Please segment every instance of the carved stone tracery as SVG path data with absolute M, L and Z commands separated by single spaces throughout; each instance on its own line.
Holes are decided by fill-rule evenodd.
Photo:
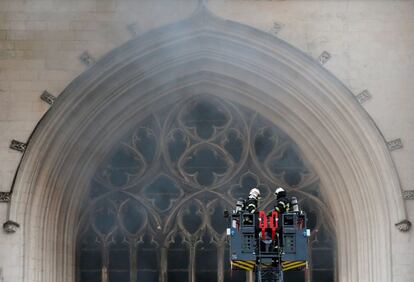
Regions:
M 300 156 L 300 151 L 287 135 L 260 115 L 238 105 L 211 95 L 200 95 L 188 99 L 183 98 L 173 107 L 167 106 L 159 111 L 169 114 L 162 121 L 156 112 L 143 120 L 113 148 L 99 168 L 91 184 L 88 202 L 82 216 L 82 231 L 79 235 L 78 248 L 78 281 L 118 281 L 177 281 L 191 281 L 203 278 L 212 281 L 225 281 L 229 280 L 228 249 L 225 232 L 226 222 L 223 217 L 223 210 L 232 208 L 236 198 L 246 197 L 251 187 L 259 187 L 262 193 L 262 208 L 271 209 L 273 202 L 273 189 L 279 185 L 286 187 L 300 199 L 301 205 L 309 212 L 310 226 L 314 231 L 311 240 L 314 277 L 324 272 L 326 277 L 333 277 L 334 264 L 330 263 L 326 266 L 318 261 L 321 253 L 333 260 L 334 240 L 329 218 L 325 215 L 327 209 L 319 196 L 318 177 Z M 182 263 L 171 259 L 175 255 L 181 256 Z M 238 273 L 238 281 L 245 281 L 245 276 Z M 96 262 L 91 266 L 89 260 Z M 142 260 L 150 256 L 151 260 Z

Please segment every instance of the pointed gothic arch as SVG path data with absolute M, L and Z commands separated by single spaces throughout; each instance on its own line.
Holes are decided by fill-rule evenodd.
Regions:
M 391 243 L 393 238 L 393 224 L 405 218 L 404 206 L 401 198 L 398 177 L 382 136 L 368 115 L 359 105 L 346 87 L 316 62 L 288 44 L 270 35 L 241 24 L 217 18 L 204 9 L 200 9 L 189 19 L 151 31 L 127 43 L 111 52 L 77 78 L 65 89 L 34 131 L 17 174 L 8 219 L 21 223 L 21 231 L 16 234 L 24 243 L 22 254 L 24 281 L 74 281 L 74 247 L 79 207 L 92 173 L 114 141 L 112 137 L 115 133 L 120 134 L 128 129 L 128 121 L 144 116 L 159 103 L 173 98 L 175 93 L 186 95 L 218 93 L 230 101 L 235 101 L 258 112 L 277 125 L 293 139 L 319 175 L 322 189 L 335 220 L 338 245 L 338 281 L 358 281 L 387 282 L 392 281 Z

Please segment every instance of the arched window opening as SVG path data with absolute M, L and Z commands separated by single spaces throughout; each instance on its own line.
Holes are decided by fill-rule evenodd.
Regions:
M 262 193 L 261 207 L 267 209 L 272 207 L 274 187 L 280 186 L 287 187 L 291 194 L 297 196 L 303 209 L 308 213 L 312 235 L 310 239 L 310 273 L 306 282 L 335 281 L 335 238 L 328 211 L 319 192 L 319 181 L 311 166 L 302 158 L 300 151 L 290 137 L 264 117 L 238 104 L 210 95 L 202 95 L 189 98 L 185 96 L 173 105 L 168 105 L 137 122 L 128 134 L 122 136 L 95 173 L 81 217 L 81 225 L 77 243 L 77 282 L 122 282 L 177 281 L 181 282 L 228 281 L 243 282 L 247 279 L 245 273 L 230 270 L 228 248 L 225 232 L 226 222 L 223 216 L 223 210 L 232 208 L 237 198 L 246 197 L 252 186 L 259 187 Z M 286 272 L 286 281 L 305 281 L 304 272 Z

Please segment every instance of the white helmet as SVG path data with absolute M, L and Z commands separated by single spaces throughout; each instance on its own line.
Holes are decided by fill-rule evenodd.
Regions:
M 260 196 L 260 190 L 258 188 L 254 188 L 250 190 L 249 197 L 250 198 L 258 199 Z
M 284 188 L 280 187 L 279 187 L 275 190 L 274 194 L 277 198 L 278 199 L 282 197 L 285 197 L 286 196 L 286 192 Z

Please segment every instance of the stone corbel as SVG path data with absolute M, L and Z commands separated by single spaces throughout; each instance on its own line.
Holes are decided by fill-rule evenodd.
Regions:
M 11 192 L 0 192 L 0 202 L 4 202 L 6 203 L 10 202 L 11 198 Z
M 399 231 L 404 232 L 408 232 L 411 228 L 412 224 L 409 220 L 405 219 L 400 222 L 396 223 L 395 225 Z
M 414 190 L 406 190 L 402 192 L 403 199 L 406 200 L 414 200 Z
M 5 232 L 10 234 L 11 233 L 15 233 L 20 226 L 18 223 L 10 220 L 6 221 L 3 225 L 3 229 Z

